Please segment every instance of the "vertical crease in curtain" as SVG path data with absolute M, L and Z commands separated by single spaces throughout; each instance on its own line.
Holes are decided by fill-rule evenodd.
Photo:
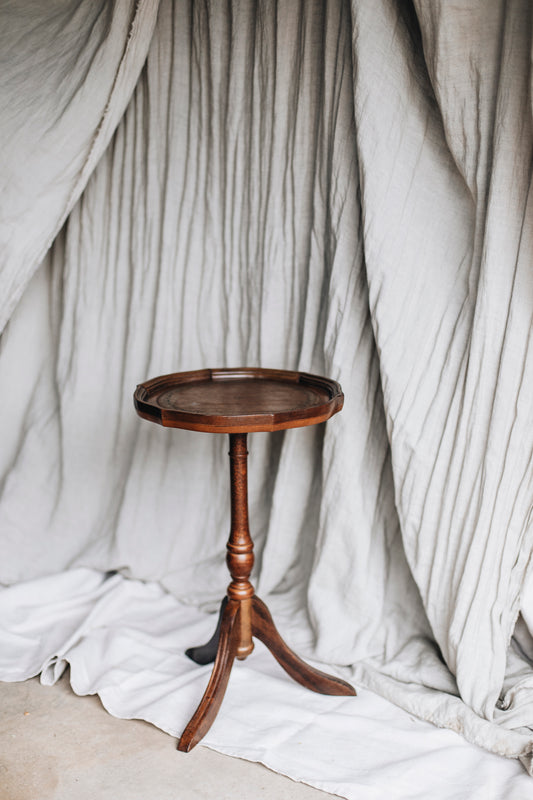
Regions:
M 2 149 L 0 220 L 2 303 L 0 310 L 0 333 L 4 328 L 25 288 L 79 197 L 123 114 L 145 59 L 157 16 L 158 0 L 116 0 L 90 3 L 70 0 L 51 9 L 44 3 L 4 4 L 1 10 L 0 65 L 2 76 L 0 144 Z

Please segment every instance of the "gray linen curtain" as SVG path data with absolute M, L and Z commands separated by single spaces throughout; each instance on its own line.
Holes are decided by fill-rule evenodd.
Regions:
M 256 365 L 320 372 L 340 381 L 347 397 L 343 412 L 323 427 L 250 438 L 250 512 L 256 546 L 255 586 L 288 620 L 294 614 L 303 650 L 424 719 L 461 732 L 471 741 L 530 765 L 533 748 L 533 647 L 524 602 L 532 544 L 533 445 L 530 344 L 533 307 L 531 173 L 531 10 L 528 2 L 400 3 L 389 1 L 163 3 L 65 3 L 52 14 L 44 3 L 5 7 L 3 54 L 11 69 L 3 75 L 4 176 L 2 298 L 7 323 L 0 352 L 1 434 L 0 580 L 7 585 L 83 565 L 160 583 L 183 602 L 213 608 L 225 590 L 226 574 L 223 556 L 228 522 L 227 462 L 225 438 L 159 429 L 136 419 L 130 398 L 135 384 L 158 373 L 212 366 Z M 61 226 L 41 269 L 28 281 Z

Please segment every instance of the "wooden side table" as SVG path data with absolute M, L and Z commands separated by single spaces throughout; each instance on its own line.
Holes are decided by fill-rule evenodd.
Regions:
M 253 651 L 253 636 L 262 641 L 289 675 L 303 686 L 320 693 L 334 695 L 356 695 L 354 688 L 344 681 L 315 669 L 303 662 L 285 643 L 277 631 L 267 607 L 256 595 L 249 579 L 253 564 L 253 543 L 249 532 L 247 490 L 247 433 L 257 431 L 267 432 L 316 424 L 326 420 L 342 408 L 343 394 L 339 384 L 326 378 L 299 372 L 252 368 L 210 369 L 164 375 L 137 385 L 133 401 L 138 414 L 145 419 L 166 426 L 213 433 L 228 433 L 230 438 L 231 528 L 227 548 L 227 564 L 232 578 L 221 607 L 217 629 L 207 644 L 187 650 L 187 655 L 200 664 L 215 663 L 210 680 L 199 706 L 181 736 L 177 749 L 188 752 L 202 739 L 212 724 L 220 707 L 235 658 L 243 660 Z

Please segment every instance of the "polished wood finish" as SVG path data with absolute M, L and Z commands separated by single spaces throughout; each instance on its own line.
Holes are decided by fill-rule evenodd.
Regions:
M 141 417 L 168 427 L 175 427 L 204 432 L 229 433 L 260 431 L 273 431 L 315 424 L 325 421 L 342 408 L 343 398 L 341 387 L 337 382 L 308 373 L 245 367 L 232 369 L 210 369 L 164 375 L 139 384 L 134 394 L 135 409 Z
M 182 734 L 178 743 L 178 750 L 188 752 L 200 741 L 210 728 L 218 712 L 224 696 L 233 662 L 236 656 L 239 643 L 239 620 L 241 605 L 238 600 L 228 600 L 223 616 L 218 647 L 213 670 L 207 687 L 200 704 Z
M 253 636 L 261 640 L 272 653 L 278 662 L 292 678 L 307 688 L 319 693 L 335 695 L 356 695 L 355 691 L 351 685 L 340 679 L 312 668 L 299 658 L 284 642 L 276 628 L 266 605 L 256 596 L 249 578 L 254 562 L 253 545 L 248 526 L 247 480 L 247 433 L 230 434 L 231 528 L 227 549 L 227 562 L 232 580 L 228 587 L 215 634 L 206 645 L 186 651 L 196 663 L 208 663 L 214 656 L 215 664 L 208 686 L 196 711 L 181 737 L 178 746 L 179 750 L 188 752 L 198 743 L 208 730 L 215 718 L 223 698 L 234 659 L 244 660 L 253 650 Z M 217 645 L 217 631 L 220 637 Z
M 311 667 L 299 658 L 286 644 L 278 632 L 266 605 L 255 595 L 252 602 L 252 633 L 265 644 L 285 671 L 295 680 L 307 688 L 318 693 L 331 695 L 348 696 L 356 695 L 356 691 L 350 684 L 339 678 L 330 675 Z
M 286 644 L 277 630 L 267 607 L 255 594 L 251 603 L 252 627 L 252 635 L 261 640 L 272 653 L 278 662 L 292 678 L 306 687 L 323 694 L 342 695 L 350 696 L 357 694 L 352 686 L 341 679 L 335 678 L 311 667 L 299 658 Z M 188 649 L 185 654 L 198 664 L 205 665 L 214 662 L 217 654 L 224 615 L 228 600 L 226 595 L 221 604 L 218 621 L 214 634 L 205 645 Z
M 288 674 L 303 686 L 319 693 L 335 695 L 356 695 L 354 688 L 345 681 L 310 667 L 291 650 L 278 633 L 267 607 L 256 595 L 249 579 L 254 562 L 253 543 L 249 530 L 247 490 L 247 431 L 269 431 L 315 424 L 328 418 L 342 408 L 343 396 L 339 383 L 304 373 L 242 368 L 237 370 L 206 370 L 163 376 L 139 385 L 134 394 L 136 411 L 144 418 L 171 427 L 180 427 L 194 430 L 229 433 L 230 448 L 231 526 L 226 558 L 231 580 L 222 604 L 216 631 L 205 645 L 188 649 L 186 654 L 198 664 L 214 663 L 212 674 L 202 700 L 179 740 L 178 749 L 187 753 L 202 739 L 212 724 L 220 707 L 235 658 L 244 660 L 254 649 L 253 636 L 261 640 Z

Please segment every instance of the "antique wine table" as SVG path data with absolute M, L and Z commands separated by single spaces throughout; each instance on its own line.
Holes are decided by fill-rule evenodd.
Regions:
M 253 564 L 253 545 L 248 526 L 247 475 L 247 433 L 259 431 L 268 432 L 322 423 L 342 408 L 343 396 L 340 385 L 334 381 L 307 373 L 256 368 L 234 369 L 209 369 L 164 375 L 138 385 L 134 394 L 135 409 L 142 418 L 165 426 L 212 433 L 228 433 L 230 438 L 231 526 L 227 549 L 227 563 L 231 578 L 220 612 L 216 631 L 208 644 L 187 650 L 187 655 L 200 665 L 215 661 L 212 674 L 201 702 L 180 738 L 178 749 L 188 752 L 202 739 L 212 724 L 221 705 L 234 659 L 243 660 L 253 651 L 253 636 L 262 641 L 289 675 L 302 685 L 316 692 L 333 695 L 356 695 L 354 688 L 341 679 L 326 674 L 307 665 L 282 640 L 264 603 L 256 596 L 249 578 Z

